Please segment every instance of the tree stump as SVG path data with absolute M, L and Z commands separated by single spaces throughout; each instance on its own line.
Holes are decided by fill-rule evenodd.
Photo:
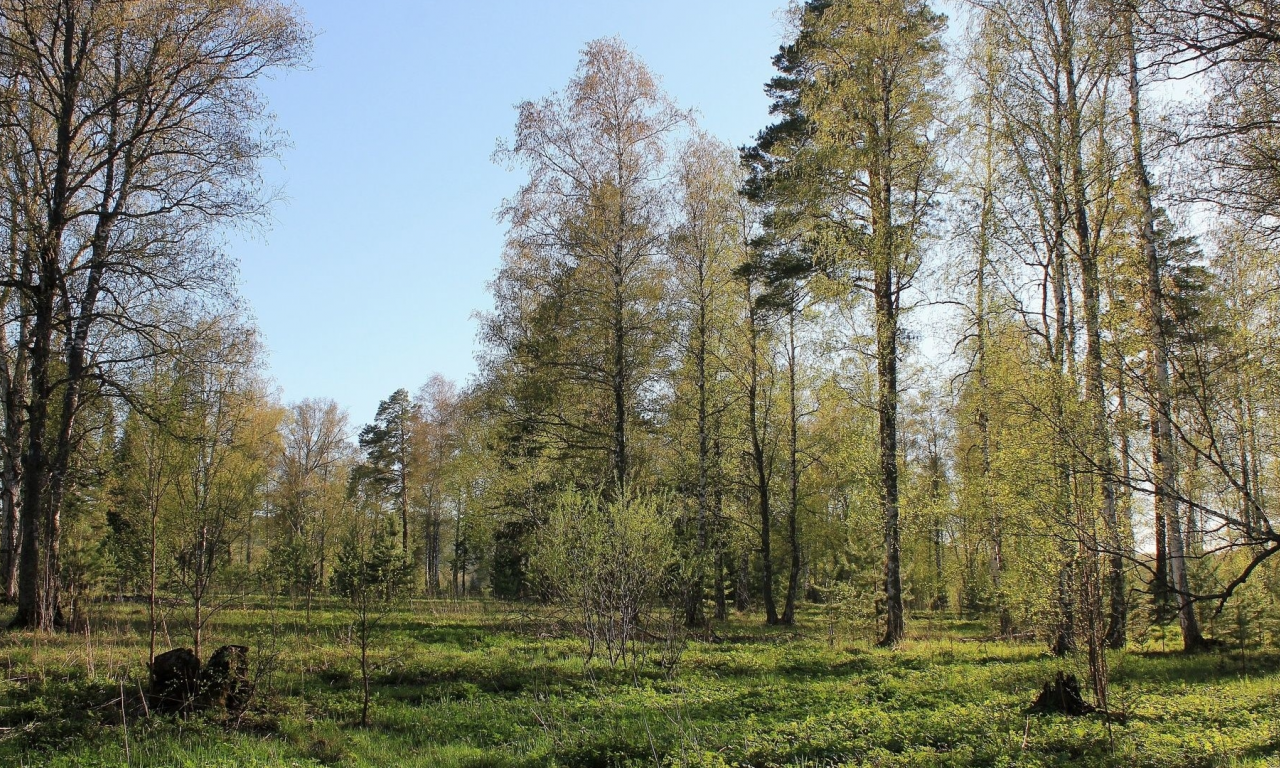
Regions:
M 179 648 L 163 653 L 155 657 L 151 667 L 151 674 L 149 696 L 151 709 L 163 713 L 176 713 L 189 711 L 199 689 L 200 662 L 191 649 Z
M 1073 716 L 1081 716 L 1093 713 L 1097 710 L 1082 697 L 1079 683 L 1075 675 L 1058 672 L 1055 680 L 1045 683 L 1039 695 L 1030 709 L 1032 713 L 1058 713 Z
M 219 648 L 213 653 L 208 662 L 200 672 L 200 695 L 197 707 L 202 710 L 211 709 L 225 710 L 237 715 L 246 704 L 249 692 L 248 663 L 248 647 L 239 645 L 227 645 Z

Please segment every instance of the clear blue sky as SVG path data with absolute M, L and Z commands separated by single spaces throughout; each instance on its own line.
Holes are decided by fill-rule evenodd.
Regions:
M 489 162 L 496 141 L 511 134 L 515 104 L 562 87 L 573 73 L 583 43 L 599 37 L 619 35 L 640 55 L 681 105 L 698 109 L 702 126 L 733 146 L 748 142 L 769 120 L 762 85 L 772 74 L 770 59 L 783 39 L 782 0 L 632 0 L 609 2 L 514 0 L 475 3 L 396 0 L 301 0 L 300 5 L 318 33 L 311 69 L 284 74 L 266 83 L 265 92 L 293 146 L 265 169 L 268 181 L 285 189 L 266 232 L 230 238 L 231 253 L 241 261 L 243 291 L 263 333 L 272 376 L 287 400 L 329 396 L 350 410 L 354 426 L 370 420 L 379 401 L 401 386 L 414 390 L 435 371 L 462 382 L 474 371 L 475 327 L 471 314 L 489 306 L 486 287 L 499 263 L 503 230 L 493 211 L 519 186 L 522 176 Z

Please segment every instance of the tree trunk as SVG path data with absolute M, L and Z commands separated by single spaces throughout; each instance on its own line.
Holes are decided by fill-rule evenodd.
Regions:
M 795 308 L 788 315 L 788 350 L 789 452 L 788 472 L 789 476 L 788 533 L 788 542 L 790 550 L 790 564 L 785 602 L 781 623 L 787 625 L 794 625 L 796 606 L 800 586 L 801 556 L 799 529 L 799 487 L 800 471 L 798 463 L 798 417 L 796 367 Z
M 429 546 L 430 554 L 429 593 L 436 596 L 440 591 L 440 569 L 442 536 L 441 535 L 442 523 L 441 516 L 438 510 L 433 510 L 432 515 Z
M 400 515 L 402 553 L 407 557 L 412 557 L 409 538 L 409 525 L 408 474 L 408 458 L 406 449 L 400 461 L 398 484 L 399 486 L 398 503 Z M 407 444 L 407 437 L 405 437 L 402 444 Z
M 157 630 L 156 610 L 157 606 L 158 560 L 158 498 L 152 498 L 151 503 L 151 513 L 149 535 L 149 547 L 148 552 L 149 560 L 148 606 L 149 650 L 149 664 L 154 661 L 156 648 Z
M 886 265 L 876 275 L 876 333 L 877 337 L 879 444 L 880 499 L 884 524 L 885 566 L 885 595 L 886 627 L 880 645 L 890 647 L 898 644 L 905 635 L 905 617 L 901 576 L 897 449 L 897 311 L 892 272 Z
M 14 463 L 6 455 L 3 479 L 0 486 L 0 513 L 3 517 L 3 524 L 0 530 L 0 597 L 7 602 L 12 602 L 17 596 L 17 569 L 19 556 L 20 532 L 19 507 L 17 481 L 17 474 L 10 465 Z
M 1071 378 L 1069 363 L 1073 353 L 1067 318 L 1067 286 L 1069 282 L 1069 268 L 1065 251 L 1065 233 L 1066 219 L 1061 167 L 1056 167 L 1056 196 L 1053 202 L 1054 229 L 1050 247 L 1052 292 L 1054 299 L 1054 314 L 1052 325 L 1050 357 L 1054 367 L 1051 405 L 1055 424 L 1054 458 L 1056 509 L 1064 524 L 1069 524 L 1069 512 L 1072 506 L 1071 495 L 1072 465 L 1070 459 L 1070 441 L 1066 433 L 1066 385 Z M 1060 547 L 1060 562 L 1057 577 L 1057 625 L 1050 647 L 1055 656 L 1064 656 L 1075 648 L 1075 605 L 1074 574 L 1075 554 L 1066 541 Z
M 729 569 L 724 532 L 724 483 L 719 481 L 715 483 L 714 498 L 715 519 L 714 532 L 715 563 L 715 619 L 722 621 L 727 620 L 727 596 L 726 573 Z M 718 468 L 722 466 L 721 443 L 718 436 L 720 427 L 717 420 L 717 437 L 713 442 L 714 465 Z
M 1064 76 L 1067 97 L 1068 165 L 1070 176 L 1070 208 L 1076 242 L 1076 252 L 1081 271 L 1080 277 L 1086 333 L 1084 394 L 1089 408 L 1093 446 L 1089 458 L 1099 478 L 1101 493 L 1101 515 L 1105 531 L 1104 549 L 1108 555 L 1107 583 L 1110 607 L 1105 641 L 1109 647 L 1122 648 L 1126 639 L 1127 607 L 1123 557 L 1116 505 L 1113 456 L 1103 380 L 1103 357 L 1101 333 L 1101 280 L 1099 272 L 1098 251 L 1092 239 L 1084 174 L 1082 113 L 1078 95 L 1074 53 L 1074 22 L 1063 2 L 1059 0 L 1059 16 L 1062 33 Z
M 20 353 L 14 363 L 12 376 L 6 376 L 5 399 L 5 424 L 3 465 L 0 470 L 0 513 L 3 517 L 3 525 L 0 531 L 0 590 L 5 601 L 11 602 L 16 598 L 18 581 L 17 573 L 20 554 L 21 506 L 20 487 L 22 478 L 20 454 L 23 437 L 21 410 L 26 404 L 25 388 L 18 386 L 19 377 L 25 377 L 25 372 L 21 371 L 23 357 Z
M 1136 193 L 1142 218 L 1139 241 L 1145 264 L 1146 314 L 1149 359 L 1148 382 L 1154 407 L 1151 414 L 1152 461 L 1155 477 L 1155 506 L 1157 552 L 1155 596 L 1159 602 L 1170 579 L 1175 593 L 1185 650 L 1194 651 L 1204 646 L 1189 588 L 1185 563 L 1185 547 L 1177 498 L 1178 470 L 1172 432 L 1172 398 L 1169 377 L 1168 346 L 1164 331 L 1164 305 L 1160 259 L 1156 246 L 1155 218 L 1151 185 L 1145 161 L 1138 62 L 1133 27 L 1133 18 L 1128 16 L 1126 28 L 1128 64 L 1129 110 Z M 1169 574 L 1165 573 L 1166 557 Z
M 771 538 L 772 514 L 770 506 L 770 475 L 766 452 L 764 429 L 768 428 L 761 413 L 760 372 L 760 314 L 753 301 L 752 284 L 748 280 L 747 287 L 748 315 L 750 324 L 748 338 L 749 343 L 748 424 L 751 442 L 751 457 L 757 501 L 762 572 L 761 584 L 767 624 L 772 625 L 777 624 L 779 620 L 773 593 L 773 572 Z
M 66 336 L 63 408 L 58 415 L 52 456 L 47 445 L 50 408 L 57 386 L 51 378 L 58 289 L 62 280 L 63 238 L 69 224 L 68 211 L 74 192 L 70 185 L 73 149 L 77 140 L 74 123 L 88 54 L 89 37 L 73 5 L 56 14 L 50 48 L 58 51 L 59 67 L 55 88 L 56 110 L 54 117 L 55 144 L 52 161 L 52 187 L 43 228 L 39 234 L 33 271 L 37 284 L 29 286 L 32 329 L 27 444 L 23 460 L 22 513 L 18 611 L 11 625 L 50 631 L 60 621 L 59 590 L 60 507 L 72 448 L 72 432 L 84 374 L 85 349 L 103 269 L 113 216 L 105 202 L 99 212 L 79 314 Z M 107 199 L 114 191 L 113 173 L 117 149 L 113 134 L 107 138 L 109 150 L 104 169 L 108 176 L 101 192 Z
M 45 445 L 48 416 L 50 347 L 52 342 L 53 298 L 51 287 L 42 283 L 37 289 L 30 365 L 31 369 L 32 397 L 28 407 L 28 432 L 23 461 L 23 509 L 20 521 L 21 537 L 18 574 L 18 599 L 17 612 L 10 626 L 48 631 L 53 629 L 57 598 L 55 585 L 49 581 L 48 556 L 42 522 L 49 513 L 47 492 L 48 454 Z
M 722 549 L 716 552 L 715 559 L 714 599 L 715 611 L 714 618 L 719 621 L 727 620 L 727 602 L 725 572 L 726 568 L 725 555 Z
M 23 411 L 28 405 L 27 378 L 27 340 L 29 323 L 23 318 L 19 323 L 17 344 L 10 348 L 7 332 L 0 332 L 0 352 L 3 356 L 3 367 L 0 371 L 3 387 L 4 427 L 3 438 L 3 462 L 0 466 L 0 514 L 4 518 L 0 530 L 0 591 L 5 602 L 13 602 L 17 598 L 19 560 L 22 468 L 21 456 L 24 437 L 24 424 Z M 17 239 L 17 217 L 15 213 L 10 223 L 11 235 L 11 257 L 17 257 L 19 250 Z M 24 284 L 30 276 L 29 258 L 23 248 L 19 278 Z
M 625 301 L 622 293 L 623 277 L 620 270 L 615 277 L 614 292 L 612 353 L 613 365 L 611 380 L 613 403 L 612 425 L 613 433 L 612 459 L 617 498 L 624 501 L 628 475 L 627 416 L 627 376 L 625 310 Z M 615 258 L 620 265 L 622 257 L 619 253 Z
M 454 598 L 459 598 L 463 595 L 460 588 L 459 573 L 462 557 L 462 501 L 459 495 L 454 522 L 454 531 L 453 554 L 451 569 L 451 590 Z
M 980 464 L 980 501 L 984 515 L 991 520 L 991 571 L 992 587 L 999 614 L 999 632 L 1002 637 L 1013 633 L 1012 619 L 1003 585 L 1005 563 L 1003 520 L 1001 511 L 991 500 L 992 444 L 990 418 L 990 381 L 988 357 L 988 286 L 987 281 L 995 223 L 995 132 L 994 95 L 986 94 L 983 112 L 983 173 L 979 219 L 975 289 L 975 314 L 976 374 L 978 381 L 978 406 L 976 421 L 979 434 Z M 989 50 L 986 66 L 995 66 Z
M 885 77 L 879 84 L 879 145 L 871 155 L 868 170 L 868 195 L 872 249 L 873 294 L 875 321 L 880 500 L 884 529 L 885 569 L 884 573 L 886 625 L 880 645 L 890 647 L 897 645 L 905 636 L 905 616 L 901 575 L 901 542 L 900 537 L 897 439 L 898 389 L 899 280 L 898 247 L 894 231 L 895 151 L 893 140 L 894 82 Z
M 693 562 L 693 572 L 686 588 L 685 625 L 690 628 L 702 625 L 705 621 L 703 602 L 705 560 L 708 547 L 709 489 L 710 459 L 711 450 L 709 428 L 707 368 L 707 340 L 708 326 L 705 270 L 700 263 L 698 283 L 698 314 L 694 330 L 695 336 L 694 354 L 696 370 L 698 454 L 697 475 L 697 513 Z
M 362 693 L 361 726 L 367 728 L 369 724 L 370 694 L 368 658 L 369 630 L 367 619 L 362 617 L 360 621 L 359 634 L 360 649 L 361 657 Z

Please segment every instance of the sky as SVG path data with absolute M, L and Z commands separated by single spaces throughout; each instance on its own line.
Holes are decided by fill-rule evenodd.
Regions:
M 785 38 L 784 0 L 556 0 L 493 0 L 484 3 L 395 0 L 299 0 L 300 7 L 317 34 L 310 67 L 277 75 L 263 84 L 264 94 L 291 146 L 263 167 L 266 184 L 284 193 L 264 227 L 229 234 L 228 247 L 241 266 L 241 291 L 264 337 L 270 374 L 286 402 L 326 396 L 349 410 L 354 426 L 371 421 L 379 402 L 401 386 L 413 392 L 435 372 L 462 383 L 475 371 L 476 325 L 472 315 L 491 306 L 486 287 L 499 265 L 504 229 L 493 213 L 523 183 L 520 171 L 510 171 L 490 160 L 498 140 L 512 135 L 517 104 L 565 87 L 585 42 L 618 35 L 640 56 L 679 104 L 698 110 L 700 126 L 734 147 L 748 142 L 769 120 L 763 86 L 772 74 L 771 58 Z

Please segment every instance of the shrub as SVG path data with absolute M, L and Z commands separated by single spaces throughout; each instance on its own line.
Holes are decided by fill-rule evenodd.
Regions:
M 571 490 L 560 495 L 546 523 L 535 535 L 530 564 L 534 582 L 548 600 L 566 609 L 568 622 L 588 638 L 588 661 L 601 651 L 612 665 L 638 661 L 639 643 L 644 621 L 669 587 L 675 561 L 674 533 L 666 503 L 659 498 L 632 496 L 610 501 Z

